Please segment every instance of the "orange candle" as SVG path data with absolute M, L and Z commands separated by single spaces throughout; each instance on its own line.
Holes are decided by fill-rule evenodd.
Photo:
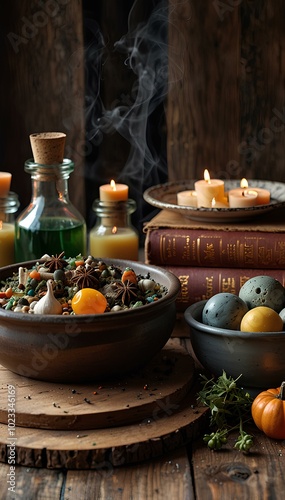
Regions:
M 103 185 L 99 187 L 99 191 L 100 201 L 106 201 L 110 202 L 115 201 L 124 201 L 128 200 L 129 189 L 127 185 L 123 184 L 118 184 L 113 180 L 111 180 L 110 184 Z
M 196 191 L 192 190 L 188 190 L 186 191 L 182 191 L 178 193 L 177 194 L 177 204 L 183 206 L 191 206 L 196 207 L 197 205 L 197 195 Z
M 200 207 L 212 208 L 212 201 L 215 197 L 216 202 L 224 202 L 225 195 L 224 192 L 224 181 L 217 179 L 211 179 L 207 168 L 204 172 L 204 180 L 200 180 L 195 182 L 195 188 L 197 195 L 197 206 Z
M 270 191 L 266 189 L 262 188 L 259 188 L 254 186 L 254 187 L 249 188 L 257 193 L 257 197 L 256 204 L 258 205 L 262 205 L 269 204 L 270 202 Z
M 12 174 L 8 172 L 0 172 L 0 198 L 4 198 L 8 195 L 10 188 Z

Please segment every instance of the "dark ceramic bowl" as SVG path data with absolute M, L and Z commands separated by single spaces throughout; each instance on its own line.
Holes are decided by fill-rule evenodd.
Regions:
M 194 353 L 199 361 L 205 369 L 215 376 L 221 375 L 223 370 L 229 375 L 235 378 L 242 374 L 239 383 L 253 394 L 265 389 L 270 388 L 279 387 L 285 376 L 285 332 L 259 333 L 258 332 L 250 333 L 224 329 L 209 326 L 202 323 L 202 311 L 206 300 L 195 303 L 187 308 L 184 314 L 186 321 L 190 328 L 190 337 Z
M 168 293 L 157 301 L 141 307 L 124 311 L 93 315 L 67 316 L 22 314 L 0 309 L 0 364 L 18 374 L 39 380 L 64 383 L 71 382 L 101 381 L 115 375 L 121 375 L 143 366 L 159 352 L 171 336 L 176 318 L 176 308 L 175 301 L 180 289 L 180 283 L 177 277 L 163 269 L 134 261 L 104 259 L 106 263 L 113 264 L 121 268 L 130 267 L 138 274 L 145 275 L 150 272 L 150 277 L 168 289 Z M 0 281 L 12 275 L 20 266 L 29 268 L 35 262 L 28 262 L 0 268 Z

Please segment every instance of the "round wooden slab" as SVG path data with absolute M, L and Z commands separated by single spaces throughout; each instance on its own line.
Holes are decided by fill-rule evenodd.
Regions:
M 0 366 L 1 387 L 0 392 L 0 423 L 7 423 L 8 402 L 7 393 L 7 388 L 9 384 L 15 388 L 16 398 L 17 426 L 32 428 L 63 430 L 74 429 L 79 430 L 104 428 L 133 423 L 163 412 L 167 404 L 174 405 L 179 404 L 189 390 L 193 382 L 194 366 L 193 360 L 184 349 L 171 340 L 162 350 L 144 369 L 121 379 L 117 378 L 101 385 L 94 384 L 88 385 L 62 385 L 34 380 L 19 376 Z
M 192 388 L 193 394 L 188 396 L 178 405 L 166 405 L 161 415 L 154 415 L 152 419 L 147 419 L 135 424 L 104 429 L 76 431 L 64 431 L 33 429 L 21 427 L 16 428 L 14 437 L 10 436 L 7 425 L 0 424 L 0 461 L 9 463 L 9 459 L 11 447 L 15 447 L 12 451 L 16 464 L 28 467 L 39 467 L 51 469 L 103 469 L 130 464 L 158 457 L 181 446 L 193 441 L 205 430 L 207 421 L 206 417 L 207 409 L 196 406 L 196 393 Z
M 15 375 L 2 367 L 0 372 L 1 378 L 0 461 L 9 463 L 11 448 L 17 465 L 53 468 L 82 469 L 95 469 L 134 463 L 159 456 L 193 440 L 200 435 L 206 424 L 206 408 L 197 407 L 197 389 L 194 382 L 194 363 L 190 355 L 179 345 L 175 339 L 171 339 L 160 353 L 145 369 L 134 375 L 101 386 L 74 386 L 43 383 Z M 7 424 L 8 385 L 15 387 L 16 413 L 15 411 L 15 429 Z

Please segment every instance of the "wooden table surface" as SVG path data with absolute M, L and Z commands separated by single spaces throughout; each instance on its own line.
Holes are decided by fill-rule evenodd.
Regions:
M 95 471 L 74 471 L 54 470 L 20 467 L 16 467 L 16 493 L 9 493 L 7 483 L 8 465 L 1 463 L 0 468 L 1 499 L 22 499 L 81 500 L 85 499 L 116 500 L 145 500 L 149 499 L 158 500 L 214 499 L 225 500 L 242 498 L 244 500 L 279 499 L 283 498 L 285 485 L 285 443 L 268 439 L 255 429 L 251 429 L 256 439 L 251 454 L 245 455 L 232 449 L 234 434 L 223 451 L 214 452 L 207 449 L 201 439 L 160 458 L 135 465 L 113 468 L 106 463 L 106 468 Z
M 214 499 L 225 500 L 242 498 L 243 500 L 278 499 L 283 498 L 285 487 L 285 441 L 278 441 L 267 438 L 253 426 L 245 429 L 254 436 L 254 446 L 248 455 L 233 449 L 236 435 L 232 434 L 227 444 L 222 451 L 210 451 L 200 438 L 158 458 L 132 465 L 113 467 L 108 461 L 96 470 L 59 470 L 16 466 L 15 474 L 16 486 L 15 493 L 8 491 L 7 475 L 11 469 L 8 464 L 0 463 L 0 499 L 13 499 L 90 500 L 137 500 L 163 500 L 167 499 L 184 500 L 191 499 L 206 500 Z M 189 349 L 191 348 L 189 339 L 181 337 L 180 342 Z

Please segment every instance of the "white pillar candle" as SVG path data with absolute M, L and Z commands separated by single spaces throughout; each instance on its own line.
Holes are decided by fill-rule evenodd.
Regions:
M 243 194 L 244 190 L 248 188 L 251 192 L 254 191 L 258 194 L 255 201 L 255 205 L 260 205 L 269 204 L 270 202 L 270 191 L 266 189 L 253 186 L 249 186 L 247 179 L 243 178 L 242 178 L 240 182 L 240 188 L 236 188 L 236 191 L 238 191 Z
M 214 197 L 217 202 L 224 202 L 224 196 L 225 198 L 224 189 L 224 181 L 217 179 L 211 179 L 208 170 L 204 170 L 204 180 L 200 180 L 195 182 L 195 188 L 197 195 L 197 206 L 200 207 L 212 208 L 212 201 Z
M 183 206 L 190 206 L 197 207 L 197 195 L 196 191 L 192 190 L 185 190 L 187 191 L 182 191 L 178 193 L 177 194 L 177 204 Z
M 257 192 L 253 190 L 249 189 L 238 188 L 231 190 L 230 190 L 228 194 L 229 196 L 229 204 L 230 208 L 240 208 L 251 207 L 257 205 Z
M 269 204 L 270 202 L 270 191 L 263 188 L 259 188 L 254 186 L 255 187 L 250 187 L 250 190 L 255 190 L 253 191 L 257 192 L 257 197 L 256 204 L 258 205 L 262 205 Z
M 128 199 L 128 195 L 129 189 L 127 185 L 123 184 L 118 184 L 113 180 L 111 180 L 110 184 L 102 185 L 99 188 L 100 201 L 125 201 Z

